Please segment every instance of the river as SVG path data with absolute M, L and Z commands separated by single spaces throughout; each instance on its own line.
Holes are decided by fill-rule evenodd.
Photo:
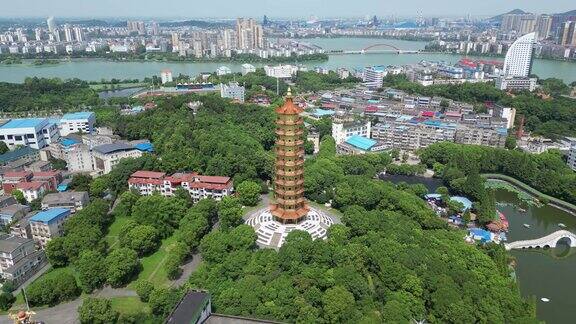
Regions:
M 529 298 L 536 296 L 537 317 L 549 324 L 560 323 L 572 323 L 576 314 L 576 298 L 573 297 L 573 293 L 576 289 L 576 281 L 574 277 L 576 266 L 576 249 L 571 249 L 567 246 L 562 246 L 552 250 L 540 251 L 533 251 L 519 250 L 511 251 L 511 255 L 516 259 L 516 274 L 522 295 Z M 576 216 L 549 206 L 529 206 L 517 198 L 516 194 L 503 190 L 496 190 L 497 209 L 504 213 L 508 219 L 510 224 L 508 235 L 508 242 L 519 240 L 538 238 L 559 230 L 558 223 L 564 223 L 569 231 L 576 233 Z M 423 183 L 432 192 L 443 183 L 438 179 L 387 175 L 382 179 L 394 182 Z M 545 303 L 539 299 L 543 297 L 549 298 L 551 302 Z M 522 213 L 514 206 L 520 206 L 527 211 Z M 529 224 L 531 228 L 526 228 L 522 224 Z
M 43 65 L 37 66 L 30 64 L 0 65 L 0 81 L 19 83 L 27 77 L 35 76 L 40 77 L 78 78 L 90 81 L 98 81 L 102 79 L 140 79 L 154 75 L 158 75 L 162 69 L 171 69 L 174 75 L 182 74 L 196 75 L 202 72 L 213 72 L 219 67 L 223 65 L 230 67 L 232 71 L 237 72 L 241 71 L 241 63 L 190 63 L 168 62 L 115 62 L 102 59 L 75 59 L 52 65 Z M 430 53 L 406 54 L 382 53 L 360 55 L 356 54 L 342 55 L 330 55 L 329 60 L 322 62 L 307 62 L 303 64 L 309 67 L 320 66 L 332 69 L 342 67 L 350 69 L 361 68 L 372 65 L 400 65 L 420 62 L 421 60 L 436 61 L 456 62 L 463 56 L 450 54 Z M 373 44 L 382 43 L 389 44 L 404 50 L 422 50 L 427 42 L 415 41 L 391 40 L 376 38 L 313 38 L 299 41 L 318 45 L 327 50 L 341 49 L 346 50 L 359 50 Z M 535 59 L 532 72 L 543 78 L 554 77 L 559 78 L 569 83 L 576 80 L 576 63 L 549 60 Z M 503 60 L 503 58 L 485 57 L 485 59 Z M 259 68 L 264 64 L 253 64 Z

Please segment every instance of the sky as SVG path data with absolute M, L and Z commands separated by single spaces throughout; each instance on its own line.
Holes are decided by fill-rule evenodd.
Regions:
M 92 17 L 96 18 L 109 17 L 191 18 L 210 17 L 260 17 L 265 14 L 271 17 L 308 17 L 312 15 L 320 17 L 346 17 L 372 15 L 384 17 L 392 15 L 399 16 L 415 16 L 421 14 L 425 16 L 464 16 L 468 14 L 475 16 L 487 16 L 500 14 L 517 8 L 536 13 L 557 13 L 576 9 L 576 1 L 572 0 L 396 0 L 245 0 L 51 0 L 0 0 L 4 4 L 1 8 L 0 17 L 43 17 L 47 16 L 64 17 Z

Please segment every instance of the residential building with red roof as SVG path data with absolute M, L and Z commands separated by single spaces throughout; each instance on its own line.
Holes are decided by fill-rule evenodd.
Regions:
M 142 195 L 150 195 L 156 192 L 164 196 L 172 196 L 179 187 L 189 192 L 193 200 L 196 201 L 206 198 L 211 198 L 218 200 L 233 193 L 233 182 L 229 177 L 219 176 L 205 176 L 194 173 L 178 173 L 168 176 L 164 172 L 142 171 L 137 171 L 131 175 L 128 181 L 129 188 L 137 191 Z
M 41 197 L 48 191 L 56 191 L 58 184 L 64 180 L 60 171 L 46 171 L 42 172 L 20 171 L 14 172 L 5 172 L 4 179 L 2 185 L 5 194 L 11 194 L 14 189 L 22 191 L 27 201 L 31 201 Z

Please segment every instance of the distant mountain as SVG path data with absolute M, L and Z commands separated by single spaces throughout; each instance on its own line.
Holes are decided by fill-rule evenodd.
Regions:
M 228 27 L 232 25 L 232 23 L 214 22 L 203 21 L 197 20 L 188 20 L 184 21 L 166 22 L 160 23 L 161 26 L 166 27 L 190 27 L 211 28 L 224 27 Z
M 525 14 L 529 13 L 524 11 L 524 10 L 519 9 L 515 9 L 506 13 L 498 15 L 488 19 L 490 21 L 498 21 L 498 22 L 502 21 L 504 15 L 511 14 Z
M 572 10 L 570 11 L 556 14 L 556 15 L 563 16 L 576 16 L 576 10 Z

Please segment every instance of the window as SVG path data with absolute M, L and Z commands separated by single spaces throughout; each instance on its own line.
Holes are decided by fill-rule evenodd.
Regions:
M 13 139 L 13 135 L 7 135 L 8 140 L 9 139 Z
M 26 137 L 29 138 L 34 138 L 34 134 L 27 134 Z
M 16 141 L 21 141 L 22 140 L 22 136 L 16 135 L 15 138 Z

